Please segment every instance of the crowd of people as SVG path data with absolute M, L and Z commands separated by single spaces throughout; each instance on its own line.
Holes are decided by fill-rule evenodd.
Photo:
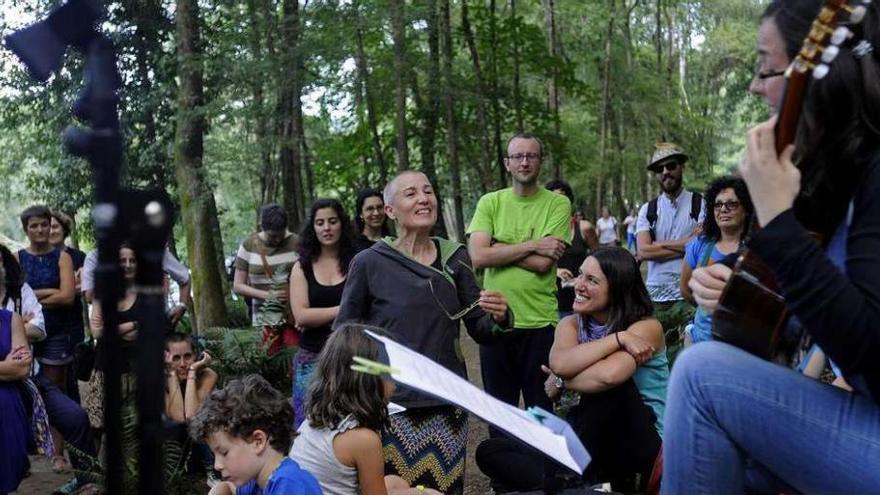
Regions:
M 628 213 L 621 225 L 605 206 L 593 224 L 574 211 L 575 193 L 565 181 L 538 182 L 545 150 L 539 137 L 521 132 L 510 137 L 504 162 L 513 184 L 482 196 L 467 229 L 467 245 L 431 235 L 440 216 L 433 183 L 420 171 L 402 171 L 379 190 L 361 191 L 351 219 L 338 199 L 315 200 L 298 234 L 289 231 L 285 209 L 272 203 L 261 208 L 260 229 L 241 244 L 234 263 L 233 291 L 252 302 L 253 325 L 270 347 L 293 346 L 291 394 L 282 393 L 260 376 L 221 377 L 210 367 L 214 359 L 190 336 L 173 331 L 189 301 L 189 273 L 169 252 L 163 266 L 180 287 L 180 302 L 167 311 L 165 415 L 180 439 L 190 438 L 214 494 L 464 494 L 465 457 L 468 447 L 468 412 L 415 390 L 395 387 L 392 376 L 354 371 L 354 356 L 381 362 L 384 350 L 365 331 L 386 335 L 467 379 L 460 339 L 462 327 L 478 345 L 484 391 L 509 405 L 551 409 L 568 421 L 593 458 L 584 474 L 566 475 L 536 452 L 492 429 L 476 450 L 476 460 L 497 493 L 609 482 L 615 491 L 681 493 L 872 493 L 880 483 L 880 370 L 872 358 L 880 348 L 876 322 L 880 316 L 880 85 L 880 62 L 873 48 L 880 40 L 880 10 L 866 3 L 864 19 L 842 44 L 831 72 L 808 88 L 796 144 L 777 154 L 774 117 L 748 131 L 746 152 L 736 175 L 715 178 L 701 194 L 683 187 L 688 153 L 675 143 L 657 143 L 647 164 L 662 192 Z M 95 257 L 64 245 L 72 229 L 69 216 L 35 205 L 20 215 L 28 246 L 16 253 L 0 248 L 0 495 L 14 491 L 29 469 L 28 452 L 47 455 L 57 470 L 83 471 L 83 457 L 96 457 L 103 426 L 101 349 L 86 374 L 72 364 L 80 343 L 106 335 L 100 301 L 93 300 Z M 781 364 L 754 356 L 713 336 L 713 315 L 744 247 L 758 254 L 778 279 L 791 319 L 786 330 L 798 340 L 798 351 Z M 750 89 L 778 113 L 783 104 L 785 73 L 823 2 L 774 0 L 761 19 L 758 41 L 759 65 Z M 131 361 L 137 347 L 139 312 L 135 247 L 125 242 L 118 253 L 126 291 L 118 304 L 124 402 L 131 403 L 134 390 Z M 96 493 L 101 488 L 75 476 L 59 493 Z M 79 391 L 76 374 L 88 383 Z M 83 302 L 92 304 L 86 321 Z

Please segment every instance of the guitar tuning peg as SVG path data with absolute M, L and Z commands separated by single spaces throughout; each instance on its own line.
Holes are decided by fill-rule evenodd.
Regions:
M 849 21 L 854 24 L 860 23 L 864 18 L 867 12 L 867 8 L 863 4 L 855 7 L 848 7 L 844 8 L 849 12 Z
M 826 64 L 830 64 L 837 56 L 839 53 L 839 47 L 835 45 L 830 45 L 823 50 L 821 57 L 822 62 Z
M 830 41 L 832 45 L 840 45 L 844 42 L 849 38 L 853 36 L 853 32 L 844 26 L 840 26 L 834 30 L 831 36 Z
M 823 78 L 829 73 L 830 69 L 828 65 L 823 63 L 814 67 L 812 74 L 814 79 L 818 80 Z

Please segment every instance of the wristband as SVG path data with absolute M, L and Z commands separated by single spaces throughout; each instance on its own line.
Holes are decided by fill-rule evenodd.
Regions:
M 624 348 L 620 340 L 619 336 L 619 332 L 615 332 L 615 335 L 614 333 L 618 346 L 619 346 L 619 350 L 623 350 Z

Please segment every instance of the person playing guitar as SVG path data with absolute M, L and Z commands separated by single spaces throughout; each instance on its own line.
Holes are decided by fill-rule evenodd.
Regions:
M 876 3 L 836 0 L 773 0 L 763 15 L 758 36 L 759 66 L 750 90 L 765 99 L 775 116 L 750 130 L 740 172 L 748 186 L 761 230 L 753 235 L 747 246 L 773 272 L 789 313 L 841 369 L 853 392 L 813 380 L 724 342 L 702 342 L 681 354 L 672 372 L 665 417 L 663 493 L 791 493 L 877 493 L 880 489 L 880 320 L 880 55 L 880 6 Z M 690 284 L 695 300 L 707 311 L 715 310 L 733 271 L 722 263 L 695 270 Z M 817 232 L 825 243 L 816 243 L 808 232 Z

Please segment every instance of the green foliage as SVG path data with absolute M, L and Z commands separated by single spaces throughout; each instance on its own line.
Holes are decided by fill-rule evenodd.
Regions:
M 482 193 L 503 186 L 495 163 L 483 163 L 477 107 L 486 107 L 491 141 L 497 124 L 503 142 L 516 129 L 518 112 L 523 115 L 524 129 L 543 136 L 552 159 L 562 162 L 562 175 L 574 185 L 578 206 L 592 217 L 601 204 L 611 204 L 616 214 L 656 193 L 656 185 L 643 166 L 654 142 L 664 139 L 680 142 L 691 154 L 686 185 L 700 188 L 714 175 L 732 168 L 742 150 L 744 130 L 765 115 L 761 102 L 746 96 L 753 69 L 755 34 L 762 5 L 758 0 L 706 0 L 554 2 L 559 52 L 549 56 L 546 2 L 518 2 L 515 18 L 507 0 L 487 0 L 467 3 L 485 86 L 481 91 L 461 26 L 461 3 L 452 2 L 453 66 L 465 219 Z M 292 48 L 282 40 L 282 0 L 210 0 L 200 3 L 207 121 L 204 161 L 215 194 L 227 255 L 255 228 L 258 207 L 266 201 L 282 201 L 285 194 L 280 164 L 281 90 L 296 82 L 302 90 L 305 141 L 303 170 L 307 205 L 311 195 L 339 197 L 350 209 L 357 189 L 381 186 L 364 90 L 367 82 L 373 95 L 376 129 L 385 162 L 393 169 L 395 149 L 394 61 L 389 9 L 385 0 L 299 2 L 299 37 Z M 0 59 L 0 146 L 0 172 L 12 183 L 0 229 L 19 238 L 11 212 L 30 202 L 44 201 L 84 215 L 91 198 L 88 166 L 63 154 L 57 136 L 72 121 L 67 108 L 82 86 L 80 60 L 74 55 L 67 59 L 65 72 L 45 86 L 35 86 L 11 59 Z M 173 2 L 166 0 L 120 0 L 109 2 L 107 29 L 120 49 L 120 69 L 125 83 L 120 110 L 126 139 L 126 183 L 134 186 L 157 185 L 176 192 L 168 158 L 174 134 L 177 85 Z M 446 149 L 445 108 L 431 106 L 429 93 L 436 84 L 429 55 L 430 7 L 441 2 L 405 2 L 408 142 L 411 168 L 433 160 L 441 193 L 452 188 Z M 548 81 L 555 76 L 559 95 L 559 136 L 547 96 Z M 364 81 L 355 66 L 357 27 L 362 31 L 368 81 Z M 48 0 L 18 0 L 15 7 L 41 16 L 53 2 Z M 280 70 L 282 57 L 290 49 L 298 56 L 299 80 Z M 430 118 L 435 118 L 434 151 L 422 149 Z M 514 90 L 518 56 L 519 98 Z M 609 21 L 611 38 L 605 52 Z
M 250 374 L 259 374 L 268 380 L 274 387 L 283 392 L 291 390 L 291 362 L 297 348 L 286 348 L 271 356 L 267 355 L 267 346 L 262 342 L 259 328 L 212 328 L 203 332 L 206 350 L 214 357 L 211 367 L 219 373 L 221 386 L 231 379 L 238 378 Z

